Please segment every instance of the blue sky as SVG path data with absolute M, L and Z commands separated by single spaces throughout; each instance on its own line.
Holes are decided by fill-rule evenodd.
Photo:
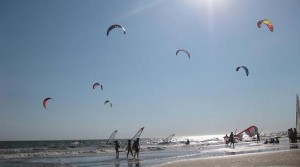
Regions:
M 88 139 L 107 138 L 115 129 L 119 130 L 117 138 L 132 137 L 139 128 L 146 126 L 142 137 L 164 137 L 174 133 L 179 136 L 188 135 L 223 134 L 238 129 L 238 132 L 251 125 L 255 125 L 267 132 L 285 130 L 295 126 L 295 97 L 299 93 L 300 32 L 300 1 L 296 0 L 281 1 L 277 0 L 244 0 L 135 0 L 124 1 L 120 0 L 103 1 L 57 0 L 46 1 L 34 0 L 1 0 L 0 5 L 0 127 L 0 140 Z M 266 18 L 270 19 L 274 25 L 274 32 L 270 32 L 265 25 L 257 29 L 256 22 Z M 126 30 L 125 36 L 120 29 L 114 29 L 106 37 L 106 29 L 113 24 L 121 24 Z M 42 100 L 47 97 L 52 97 L 55 101 L 49 101 L 47 111 L 42 107 Z M 235 68 L 241 65 L 247 66 L 250 74 L 246 76 L 243 70 L 236 72 Z M 191 55 L 190 59 L 183 53 L 175 55 L 177 49 L 187 49 Z M 102 83 L 104 90 L 93 90 L 92 85 L 96 82 Z M 114 104 L 112 108 L 102 104 L 108 99 Z

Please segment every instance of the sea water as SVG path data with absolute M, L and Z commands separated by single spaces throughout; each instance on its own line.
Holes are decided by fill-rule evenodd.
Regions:
M 139 158 L 140 159 L 132 158 L 131 154 L 127 160 L 126 156 L 127 152 L 125 150 L 127 143 L 127 139 L 117 139 L 120 143 L 120 158 L 116 160 L 114 147 L 111 145 L 106 145 L 106 140 L 87 140 L 73 141 L 69 140 L 55 141 L 4 141 L 0 142 L 0 167 L 33 167 L 37 166 L 50 167 L 94 167 L 103 166 L 118 167 L 149 166 L 154 166 L 174 161 L 222 156 L 226 156 L 251 153 L 289 150 L 294 148 L 298 148 L 298 144 L 290 144 L 286 133 L 272 133 L 268 134 L 262 135 L 260 144 L 250 138 L 245 138 L 245 141 L 236 143 L 234 149 L 224 143 L 223 135 L 190 136 L 180 137 L 174 137 L 169 144 L 162 144 L 163 139 L 159 138 L 140 138 L 140 145 L 141 148 Z M 278 136 L 280 143 L 278 144 L 263 144 L 264 140 L 268 139 L 273 136 Z M 184 145 L 188 138 L 190 142 L 190 145 Z

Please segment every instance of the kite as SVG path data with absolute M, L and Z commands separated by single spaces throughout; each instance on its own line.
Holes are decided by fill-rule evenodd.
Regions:
M 247 67 L 245 66 L 240 66 L 236 68 L 236 72 L 237 71 L 241 68 L 243 68 L 245 70 L 247 77 L 249 75 L 249 71 Z
M 94 83 L 93 85 L 93 89 L 94 89 L 98 86 L 100 86 L 101 90 L 103 90 L 103 86 L 99 83 Z
M 107 99 L 104 103 L 105 106 L 108 102 L 110 105 L 110 107 L 112 107 L 112 103 L 108 100 Z
M 180 49 L 176 51 L 176 55 L 181 51 L 186 53 L 188 57 L 189 58 L 190 58 L 190 54 L 187 50 L 183 49 Z
M 115 28 L 121 28 L 122 29 L 124 34 L 126 34 L 126 32 L 124 28 L 120 25 L 116 24 L 112 25 L 107 29 L 107 36 L 108 36 L 110 31 Z
M 43 106 L 46 110 L 47 109 L 46 106 L 47 101 L 53 98 L 48 97 L 44 99 L 43 102 Z
M 265 20 L 260 20 L 257 24 L 258 28 L 261 28 L 262 23 L 266 24 L 266 25 L 272 33 L 274 30 L 274 29 L 273 25 L 271 21 L 267 19 L 263 19 Z

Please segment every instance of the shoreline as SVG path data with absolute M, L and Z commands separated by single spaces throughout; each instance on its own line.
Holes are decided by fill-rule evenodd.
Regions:
M 237 155 L 233 155 L 218 157 L 213 157 L 197 159 L 189 160 L 174 161 L 159 165 L 156 167 L 183 167 L 187 166 L 192 167 L 199 167 L 197 166 L 206 167 L 228 167 L 237 166 L 235 167 L 242 166 L 271 166 L 294 167 L 298 167 L 300 164 L 300 150 L 296 149 L 294 150 L 283 151 L 269 152 L 263 152 L 244 154 Z

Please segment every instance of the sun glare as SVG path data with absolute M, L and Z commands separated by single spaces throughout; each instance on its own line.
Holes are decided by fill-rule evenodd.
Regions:
M 186 1 L 184 2 L 188 2 L 192 7 L 201 12 L 205 12 L 207 16 L 209 19 L 213 19 L 214 17 L 214 15 L 219 15 L 220 13 L 224 13 L 224 12 L 228 6 L 229 0 L 189 0 L 191 1 Z
M 189 1 L 186 2 L 188 2 L 192 5 L 194 5 L 198 6 L 211 8 L 218 9 L 222 8 L 224 5 L 228 3 L 228 0 L 193 0 Z

